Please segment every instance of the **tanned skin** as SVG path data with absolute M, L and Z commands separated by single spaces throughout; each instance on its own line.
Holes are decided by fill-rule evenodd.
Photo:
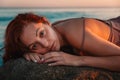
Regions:
M 29 28 L 24 30 L 22 39 L 25 44 L 28 45 L 30 44 L 30 41 L 32 42 L 33 42 L 37 40 L 39 41 L 41 45 L 44 46 L 45 49 L 42 50 L 38 48 L 40 47 L 39 44 L 37 49 L 36 47 L 36 50 L 32 50 L 32 53 L 26 53 L 24 56 L 26 59 L 30 61 L 31 60 L 35 62 L 42 63 L 50 63 L 47 65 L 52 66 L 60 65 L 79 66 L 90 66 L 95 67 L 108 69 L 114 71 L 120 71 L 120 63 L 119 65 L 120 57 L 120 47 L 108 41 L 110 33 L 110 27 L 104 23 L 94 19 L 90 18 L 85 18 L 85 35 L 84 39 L 83 50 L 86 52 L 88 52 L 89 56 L 81 56 L 71 55 L 64 52 L 59 51 L 59 48 L 66 45 L 70 45 L 77 50 L 77 54 L 80 54 L 81 47 L 80 47 L 83 41 L 83 34 L 84 30 L 82 26 L 84 25 L 80 23 L 81 19 L 77 18 L 76 19 L 72 19 L 58 23 L 53 26 L 52 27 L 44 25 L 41 23 L 42 24 L 39 28 L 44 28 L 44 29 L 46 32 L 46 36 L 50 35 L 49 36 L 49 37 L 41 38 L 32 33 L 33 32 L 37 33 L 35 32 L 38 28 L 35 23 L 33 28 L 32 26 L 28 33 L 27 31 Z M 27 37 L 25 40 L 25 36 L 30 36 L 28 35 L 29 34 L 34 37 L 30 37 L 28 42 Z M 53 46 L 50 46 L 52 40 L 56 42 L 55 43 Z M 51 35 L 48 34 L 57 34 L 55 35 Z M 33 41 L 32 41 L 32 38 L 34 38 Z M 39 33 L 36 34 L 40 35 L 39 34 Z M 49 38 L 50 36 L 52 38 Z M 52 29 L 51 31 L 50 28 Z M 49 28 L 47 27 L 51 27 Z M 41 40 L 42 39 L 44 40 Z

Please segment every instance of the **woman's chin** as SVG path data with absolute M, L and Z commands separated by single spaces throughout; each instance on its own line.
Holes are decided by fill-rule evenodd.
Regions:
M 60 50 L 60 46 L 57 46 L 56 49 L 56 51 L 59 51 Z
M 55 47 L 51 50 L 54 51 L 59 51 L 60 49 L 60 47 L 58 46 L 56 47 Z

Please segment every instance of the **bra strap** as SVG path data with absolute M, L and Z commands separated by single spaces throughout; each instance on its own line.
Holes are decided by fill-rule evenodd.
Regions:
M 109 21 L 110 30 L 110 34 L 108 40 L 108 41 L 112 42 L 113 30 L 111 29 L 113 29 L 111 21 Z
M 85 40 L 85 19 L 86 18 L 82 17 L 82 27 L 83 31 L 82 40 L 80 48 L 81 49 L 80 52 L 83 51 L 84 44 Z

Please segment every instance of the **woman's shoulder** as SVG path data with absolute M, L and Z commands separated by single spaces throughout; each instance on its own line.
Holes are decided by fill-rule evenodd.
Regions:
M 52 25 L 52 26 L 60 24 L 70 22 L 68 21 L 73 21 L 80 20 L 84 17 L 79 17 L 81 18 L 73 18 L 65 19 L 53 22 Z

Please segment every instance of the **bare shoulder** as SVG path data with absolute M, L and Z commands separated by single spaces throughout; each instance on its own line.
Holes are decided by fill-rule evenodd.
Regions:
M 83 22 L 81 18 L 76 18 L 72 19 L 69 19 L 65 21 L 59 23 L 55 25 L 56 29 L 59 29 L 57 30 L 61 32 L 61 34 L 63 34 L 68 43 L 76 48 L 79 48 L 81 44 L 82 40 L 81 37 L 82 39 L 83 31 Z
M 52 26 L 56 27 L 58 30 L 59 31 L 63 33 L 69 35 L 67 34 L 72 34 L 76 32 L 80 32 L 81 28 L 82 25 L 83 27 L 83 24 L 81 23 L 83 23 L 81 19 L 82 18 L 71 18 L 73 19 L 69 19 L 58 21 L 52 24 Z
M 85 21 L 85 25 L 86 29 L 90 30 L 91 32 L 101 37 L 101 38 L 108 39 L 109 37 L 110 31 L 110 27 L 106 24 L 103 22 L 96 19 L 90 18 L 86 18 Z
M 66 26 L 75 24 L 79 19 L 80 21 L 80 18 L 72 18 L 68 19 L 57 21 L 53 23 L 52 22 L 52 26 L 57 26 L 58 27 L 62 26 Z
M 99 20 L 92 18 L 86 18 L 85 20 L 85 24 L 87 28 L 93 30 L 91 29 L 96 30 L 96 28 L 102 29 L 100 28 L 104 29 L 109 28 L 109 26 L 103 22 Z

